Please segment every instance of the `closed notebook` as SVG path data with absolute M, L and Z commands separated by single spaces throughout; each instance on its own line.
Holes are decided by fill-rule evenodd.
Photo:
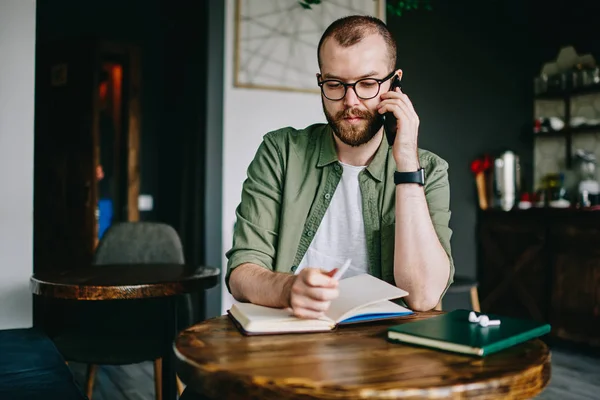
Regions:
M 337 325 L 355 323 L 392 318 L 412 314 L 412 311 L 389 300 L 405 297 L 407 292 L 368 274 L 364 274 L 341 280 L 338 285 L 339 297 L 332 301 L 325 317 L 318 319 L 304 319 L 293 316 L 288 310 L 268 307 L 247 303 L 234 304 L 228 312 L 236 325 L 244 334 L 249 335 L 301 332 L 320 332 L 333 330 Z
M 501 320 L 500 325 L 483 327 L 468 320 L 469 310 L 456 310 L 451 312 L 423 320 L 393 326 L 388 329 L 388 340 L 424 346 L 454 352 L 482 356 L 488 355 L 537 337 L 542 336 L 550 332 L 551 328 L 549 324 L 536 322 L 532 320 L 520 319 L 490 314 L 486 314 L 490 319 Z

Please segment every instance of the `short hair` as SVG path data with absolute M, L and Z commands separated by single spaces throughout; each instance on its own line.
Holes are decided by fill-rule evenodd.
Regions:
M 395 68 L 396 64 L 396 54 L 397 48 L 396 43 L 391 33 L 385 23 L 381 20 L 372 16 L 356 15 L 339 18 L 328 26 L 323 34 L 319 42 L 317 50 L 318 64 L 321 69 L 322 63 L 320 51 L 325 40 L 331 37 L 335 39 L 340 46 L 345 47 L 349 47 L 359 42 L 369 35 L 374 34 L 379 34 L 384 40 L 387 45 L 391 68 Z

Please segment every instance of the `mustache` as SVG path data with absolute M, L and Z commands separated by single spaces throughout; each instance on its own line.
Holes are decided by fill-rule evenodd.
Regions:
M 355 118 L 355 117 L 367 119 L 371 117 L 371 115 L 368 111 L 357 109 L 347 109 L 337 113 L 336 118 L 337 119 L 351 118 Z

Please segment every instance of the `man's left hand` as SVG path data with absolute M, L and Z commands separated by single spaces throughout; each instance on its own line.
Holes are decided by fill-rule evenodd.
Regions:
M 417 156 L 418 140 L 419 118 L 408 96 L 402 92 L 400 88 L 396 88 L 395 91 L 391 91 L 385 92 L 380 96 L 382 100 L 378 106 L 378 111 L 381 115 L 386 112 L 392 112 L 397 120 L 397 124 L 396 137 L 393 146 L 392 152 L 397 165 L 397 170 L 403 172 L 409 172 L 416 171 L 419 167 L 418 154 Z

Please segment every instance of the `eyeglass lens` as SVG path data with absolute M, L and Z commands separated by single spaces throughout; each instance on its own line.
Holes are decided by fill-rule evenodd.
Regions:
M 374 79 L 364 79 L 357 81 L 354 85 L 354 89 L 357 96 L 363 99 L 369 99 L 374 97 L 379 93 L 380 85 L 378 81 Z M 341 81 L 326 81 L 322 86 L 324 95 L 331 100 L 340 100 L 346 95 L 346 87 Z

